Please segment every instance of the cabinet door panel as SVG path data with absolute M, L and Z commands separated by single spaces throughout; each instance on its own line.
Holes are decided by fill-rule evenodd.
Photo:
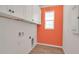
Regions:
M 23 10 L 24 6 L 18 5 L 12 5 L 8 6 L 8 9 L 11 9 L 13 12 L 12 11 L 11 15 L 21 18 L 23 18 L 24 14 L 23 16 Z
M 19 53 L 27 53 L 27 42 L 25 37 L 19 37 L 17 43 Z
M 26 6 L 25 7 L 25 11 L 24 16 L 25 20 L 31 21 L 32 23 L 32 18 L 33 10 L 32 12 L 33 8 L 32 10 L 33 7 L 30 5 Z
M 8 5 L 0 5 L 0 16 L 6 16 L 3 14 L 10 14 L 8 7 Z
M 7 12 L 7 6 L 3 5 L 0 5 L 0 12 Z
M 41 22 L 41 12 L 40 7 L 36 5 L 36 7 L 34 4 L 33 9 L 33 18 L 35 23 L 40 24 Z

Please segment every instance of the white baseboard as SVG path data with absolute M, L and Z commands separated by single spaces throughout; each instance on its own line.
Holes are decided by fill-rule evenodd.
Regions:
M 61 47 L 63 46 L 59 46 L 47 44 L 42 43 L 38 43 L 36 44 L 43 45 L 53 47 L 63 48 Z

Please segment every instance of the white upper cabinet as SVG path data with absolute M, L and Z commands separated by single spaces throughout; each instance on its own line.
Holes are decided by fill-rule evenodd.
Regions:
M 24 17 L 25 19 L 34 23 L 39 24 L 41 23 L 41 18 L 40 20 L 41 16 L 40 18 L 41 15 L 41 12 L 39 11 L 41 11 L 39 6 L 35 5 L 26 5 L 28 6 L 24 6 L 26 7 L 25 10 Z
M 40 24 L 41 24 L 41 11 L 39 6 L 38 5 L 34 5 L 33 8 L 33 18 L 32 19 L 35 23 Z
M 40 17 L 41 19 L 40 15 L 41 17 L 40 7 L 36 5 L 26 5 L 28 6 L 24 5 L 0 5 L 0 16 L 4 16 L 10 18 L 20 20 L 28 21 L 32 23 L 40 24 L 41 22 L 41 20 Z
M 9 6 L 8 4 L 8 10 L 11 10 L 11 15 L 21 18 L 24 18 L 24 13 L 23 15 L 24 7 L 25 6 L 19 5 L 11 5 Z
M 28 21 L 32 22 L 32 19 L 33 9 L 32 5 L 27 5 L 26 7 L 25 5 L 24 14 L 24 19 Z
M 7 5 L 0 5 L 0 16 L 5 16 L 5 14 L 10 14 L 9 10 L 8 9 Z
M 24 6 L 12 5 L 0 5 L 0 16 L 2 16 L 14 19 L 23 19 L 24 18 L 23 9 L 24 11 Z

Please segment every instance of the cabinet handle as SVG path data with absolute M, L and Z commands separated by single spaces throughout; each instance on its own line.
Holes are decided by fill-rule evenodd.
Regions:
M 9 12 L 11 12 L 11 9 L 9 9 Z
M 29 36 L 29 39 L 31 39 L 31 36 Z
M 14 13 L 14 11 L 11 12 Z
M 15 12 L 10 9 L 9 10 L 9 11 L 9 12 L 13 13 Z
M 79 19 L 79 16 L 76 18 Z

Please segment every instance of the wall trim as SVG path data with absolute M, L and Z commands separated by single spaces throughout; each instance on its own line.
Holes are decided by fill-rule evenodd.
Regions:
M 52 45 L 48 44 L 42 43 L 38 43 L 36 44 L 43 45 L 53 47 L 64 48 L 61 46 Z

